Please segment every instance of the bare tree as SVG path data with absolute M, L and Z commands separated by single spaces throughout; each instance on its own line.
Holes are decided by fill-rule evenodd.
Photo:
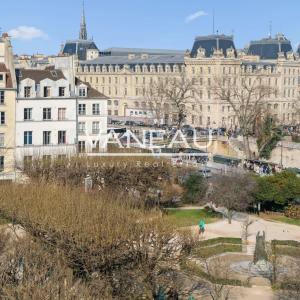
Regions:
M 229 224 L 231 224 L 232 217 L 234 211 L 245 211 L 254 200 L 254 196 L 253 195 L 256 188 L 256 183 L 253 178 L 246 174 L 235 174 L 231 175 L 221 176 L 216 177 L 213 186 L 211 198 L 216 205 L 227 209 L 227 215 Z
M 251 158 L 251 153 L 249 145 L 249 137 L 253 132 L 253 128 L 257 120 L 264 112 L 266 100 L 277 91 L 269 85 L 265 85 L 260 77 L 254 73 L 248 73 L 244 72 L 238 76 L 230 77 L 221 76 L 215 78 L 212 90 L 216 98 L 222 102 L 230 105 L 238 122 L 238 124 L 243 140 L 245 155 L 249 158 Z
M 160 110 L 159 113 L 167 112 L 177 116 L 176 121 L 177 129 L 181 128 L 186 118 L 189 108 L 195 99 L 197 91 L 193 80 L 189 78 L 184 71 L 177 77 L 173 77 L 159 78 L 158 81 L 154 82 L 149 86 L 148 91 L 148 97 L 150 101 L 155 103 L 154 107 L 155 107 L 154 111 Z

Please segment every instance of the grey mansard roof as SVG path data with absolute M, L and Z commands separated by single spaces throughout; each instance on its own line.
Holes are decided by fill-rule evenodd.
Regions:
M 278 53 L 282 51 L 285 55 L 289 52 L 293 51 L 293 49 L 291 43 L 288 39 L 286 39 L 284 35 L 280 34 L 279 34 L 274 38 L 270 38 L 272 37 L 262 39 L 257 41 L 251 41 L 248 50 L 248 54 L 251 55 L 256 55 L 260 57 L 262 59 L 278 59 Z
M 128 58 L 128 56 L 104 56 L 94 59 L 95 60 L 85 61 L 81 62 L 81 64 L 86 65 L 127 65 L 135 65 L 140 64 L 138 65 L 149 64 L 183 64 L 184 62 L 184 56 L 183 54 L 181 55 L 150 55 L 146 56 L 136 55 L 136 56 L 132 58 Z
M 130 54 L 137 54 L 161 55 L 182 55 L 186 52 L 182 50 L 176 50 L 158 49 L 154 49 L 134 48 L 123 48 L 113 47 L 103 50 L 103 51 L 106 55 L 115 56 L 127 56 Z
M 235 45 L 233 40 L 233 36 L 219 35 L 210 35 L 208 36 L 202 36 L 196 37 L 193 46 L 191 53 L 191 57 L 196 57 L 198 49 L 201 48 L 205 49 L 205 53 L 206 57 L 211 57 L 213 54 L 214 49 L 219 49 L 223 51 L 224 56 L 226 56 L 226 51 L 231 48 L 235 50 L 236 50 Z
M 62 53 L 65 54 L 74 55 L 78 55 L 78 59 L 81 60 L 86 60 L 87 56 L 87 50 L 94 49 L 99 50 L 93 40 L 83 40 L 79 39 L 77 40 L 71 40 L 67 41 L 63 47 Z

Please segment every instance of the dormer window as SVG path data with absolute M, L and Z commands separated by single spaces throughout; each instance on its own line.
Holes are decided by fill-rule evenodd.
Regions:
M 57 76 L 57 72 L 55 70 L 51 70 L 50 72 L 52 76 L 56 78 Z
M 83 88 L 79 88 L 79 97 L 86 97 L 86 88 L 85 88 L 81 87 Z
M 24 88 L 24 97 L 27 98 L 31 97 L 31 87 L 27 86 L 25 87 Z

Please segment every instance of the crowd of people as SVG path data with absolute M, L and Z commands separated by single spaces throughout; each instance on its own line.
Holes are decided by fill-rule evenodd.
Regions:
M 259 161 L 248 160 L 244 160 L 243 165 L 244 170 L 246 170 L 254 172 L 260 175 L 271 175 L 280 172 L 282 169 L 277 165 Z

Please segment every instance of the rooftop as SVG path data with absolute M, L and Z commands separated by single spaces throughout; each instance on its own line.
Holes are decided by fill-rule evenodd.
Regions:
M 126 56 L 129 54 L 141 54 L 160 55 L 178 55 L 183 54 L 186 52 L 183 50 L 175 50 L 161 49 L 157 49 L 137 48 L 125 48 L 113 47 L 111 48 L 110 48 L 103 50 L 103 52 L 110 53 L 111 56 Z
M 74 55 L 78 55 L 78 59 L 81 60 L 86 60 L 87 56 L 87 50 L 92 49 L 98 50 L 97 46 L 96 45 L 93 40 L 85 40 L 80 39 L 76 40 L 68 40 L 63 47 L 62 53 L 65 54 Z
M 105 56 L 99 57 L 93 60 L 81 62 L 81 64 L 94 65 L 126 65 L 124 64 L 132 65 L 141 64 L 139 65 L 148 64 L 183 64 L 184 62 L 184 55 L 149 55 L 147 56 L 137 55 L 135 56 L 130 58 L 127 56 Z
M 20 70 L 16 70 L 17 75 L 17 79 L 20 81 L 29 78 L 33 80 L 37 83 L 45 79 L 49 79 L 55 81 L 62 79 L 66 79 L 61 70 L 49 69 L 42 70 L 38 69 L 18 69 Z
M 233 37 L 234 36 L 227 36 L 222 34 L 220 35 L 218 34 L 216 35 L 200 36 L 196 37 L 193 46 L 191 53 L 191 57 L 196 57 L 198 49 L 201 48 L 205 49 L 205 56 L 210 58 L 213 54 L 214 49 L 221 49 L 225 57 L 226 55 L 227 49 L 231 48 L 235 50 L 236 49 L 234 44 Z
M 251 55 L 256 55 L 260 57 L 262 59 L 278 59 L 278 53 L 282 52 L 285 56 L 288 52 L 292 52 L 293 50 L 291 43 L 283 34 L 277 34 L 273 39 L 270 35 L 270 37 L 255 41 L 251 41 L 248 50 L 248 54 Z
M 76 77 L 75 80 L 75 85 L 77 86 L 81 84 L 83 84 L 87 86 L 87 98 L 108 99 L 108 97 L 98 91 L 94 88 L 88 83 L 83 81 Z

